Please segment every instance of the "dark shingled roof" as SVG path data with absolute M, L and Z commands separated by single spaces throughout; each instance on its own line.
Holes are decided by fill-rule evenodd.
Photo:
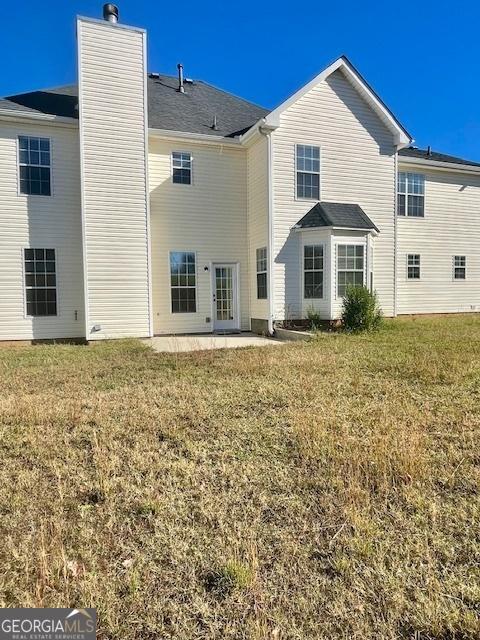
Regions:
M 217 88 L 202 81 L 186 82 L 184 94 L 177 92 L 178 81 L 176 77 L 162 75 L 158 78 L 148 77 L 148 104 L 149 126 L 153 128 L 192 133 L 216 135 L 220 137 L 231 137 L 243 133 L 269 112 L 269 111 Z M 76 84 L 62 87 L 31 92 L 0 99 L 0 108 L 15 111 L 37 112 L 65 117 L 78 118 L 78 88 Z M 212 129 L 214 115 L 217 119 L 217 130 Z
M 447 163 L 467 165 L 480 167 L 480 163 L 475 162 L 449 155 L 443 154 L 438 152 L 430 151 L 413 147 L 407 147 L 399 151 L 399 156 L 406 157 L 417 158 L 434 161 Z
M 295 226 L 299 228 L 334 227 L 366 230 L 375 229 L 378 233 L 378 229 L 358 204 L 350 204 L 327 202 L 318 202 Z

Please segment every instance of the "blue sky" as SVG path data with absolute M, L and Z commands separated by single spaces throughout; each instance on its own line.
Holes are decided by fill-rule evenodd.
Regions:
M 276 106 L 342 53 L 347 55 L 414 137 L 418 146 L 432 145 L 432 149 L 480 161 L 480 2 L 410 1 L 403 2 L 351 1 L 336 2 L 306 1 L 257 2 L 232 0 L 195 2 L 167 2 L 151 0 L 118 0 L 121 22 L 148 28 L 149 70 L 175 74 L 177 61 L 184 62 L 186 76 L 205 80 L 268 108 Z M 72 82 L 75 78 L 75 14 L 101 17 L 102 0 L 63 0 L 6 2 L 1 6 L 0 39 L 3 54 L 0 78 L 0 96 Z

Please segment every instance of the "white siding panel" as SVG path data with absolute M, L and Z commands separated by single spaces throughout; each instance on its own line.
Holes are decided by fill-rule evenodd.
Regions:
M 379 118 L 361 97 L 339 69 L 282 113 L 280 127 L 273 133 L 274 147 L 274 202 L 275 318 L 280 319 L 304 314 L 299 285 L 298 235 L 291 231 L 292 226 L 314 205 L 313 201 L 295 200 L 295 144 L 313 144 L 321 147 L 321 189 L 320 200 L 336 202 L 358 203 L 382 232 L 375 243 L 375 281 L 381 305 L 386 315 L 393 315 L 394 291 L 394 260 L 395 151 L 393 137 Z
M 84 337 L 83 298 L 83 282 L 78 129 L 50 125 L 0 122 L 0 340 L 27 340 Z M 25 312 L 25 300 L 23 270 L 23 251 L 24 247 L 56 249 L 58 316 L 26 317 Z M 52 196 L 38 196 L 18 195 L 17 139 L 18 135 L 26 135 L 51 138 L 52 178 Z
M 402 163 L 399 169 L 425 174 L 425 218 L 398 217 L 398 314 L 421 313 L 439 313 L 480 311 L 480 194 L 480 177 L 466 174 L 437 171 L 430 169 L 424 171 L 419 165 L 410 167 Z M 421 255 L 421 280 L 407 280 L 407 257 L 408 253 Z M 465 255 L 467 263 L 466 281 L 453 279 L 453 255 Z
M 212 262 L 239 263 L 240 309 L 241 329 L 249 330 L 249 306 L 247 228 L 247 194 L 246 149 L 215 145 L 204 145 L 185 140 L 180 143 L 151 137 L 149 155 L 149 175 L 152 245 L 153 302 L 154 314 L 154 333 L 199 333 L 212 331 L 212 306 L 211 272 L 206 270 Z M 197 313 L 171 313 L 170 293 L 169 251 L 195 251 L 197 264 Z M 172 177 L 171 157 L 172 151 L 186 151 L 193 155 L 193 185 L 173 184 Z
M 263 247 L 268 247 L 268 150 L 267 139 L 263 136 L 247 150 L 247 178 L 248 200 L 248 238 L 250 275 L 249 279 L 250 287 L 250 301 L 251 317 L 258 319 L 267 319 L 269 311 L 268 299 L 257 300 L 256 265 L 256 250 Z
M 144 32 L 109 24 L 78 20 L 79 51 L 80 108 L 83 174 L 83 209 L 88 301 L 88 339 L 149 336 L 149 302 L 148 225 L 145 146 L 146 142 L 146 127 L 144 105 L 145 73 Z M 100 332 L 90 332 L 94 324 L 103 327 Z

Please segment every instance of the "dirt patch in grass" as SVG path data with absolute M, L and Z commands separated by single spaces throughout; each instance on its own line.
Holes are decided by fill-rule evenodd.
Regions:
M 155 354 L 136 341 L 80 346 L 41 346 L 0 351 L 0 606 L 97 606 L 101 639 L 283 639 L 406 638 L 448 640 L 480 637 L 480 513 L 479 482 L 480 318 L 473 316 L 392 320 L 379 334 L 364 336 L 322 334 L 312 342 L 269 348 L 183 354 Z

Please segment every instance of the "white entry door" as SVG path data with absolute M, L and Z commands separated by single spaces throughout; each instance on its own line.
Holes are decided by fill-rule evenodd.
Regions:
M 230 331 L 239 329 L 237 294 L 237 285 L 238 281 L 236 264 L 214 264 L 212 269 L 213 313 L 213 325 L 214 331 Z

